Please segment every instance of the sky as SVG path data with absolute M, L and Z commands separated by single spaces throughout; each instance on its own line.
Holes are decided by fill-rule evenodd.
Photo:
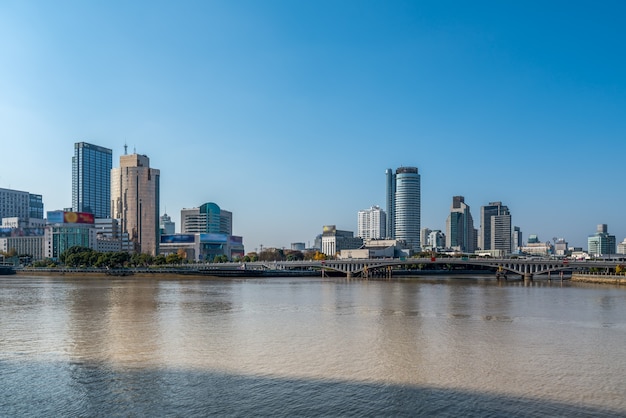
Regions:
M 385 169 L 403 166 L 417 166 L 421 176 L 421 226 L 444 231 L 453 196 L 463 195 L 479 228 L 480 207 L 497 200 L 509 207 L 514 225 L 521 228 L 524 239 L 536 233 L 542 242 L 564 237 L 571 246 L 587 247 L 587 238 L 603 222 L 620 243 L 626 236 L 624 161 L 626 154 L 626 4 L 622 1 L 373 1 L 369 0 L 263 1 L 21 1 L 0 1 L 0 187 L 42 194 L 46 211 L 71 207 L 71 161 L 74 143 L 83 141 L 113 149 L 113 167 L 117 167 L 125 146 L 150 158 L 151 167 L 161 170 L 161 213 L 167 212 L 180 229 L 180 210 L 212 202 L 233 213 L 233 234 L 243 236 L 247 253 L 265 247 L 288 247 L 296 241 L 311 245 L 325 224 L 357 233 L 357 211 L 378 205 L 385 209 Z

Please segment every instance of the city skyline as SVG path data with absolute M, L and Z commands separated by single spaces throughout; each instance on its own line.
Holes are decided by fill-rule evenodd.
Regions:
M 444 231 L 451 196 L 463 195 L 474 211 L 492 201 L 504 201 L 524 235 L 537 234 L 542 241 L 563 237 L 573 246 L 585 247 L 597 224 L 607 224 L 619 242 L 626 236 L 626 224 L 621 213 L 626 201 L 621 191 L 621 157 L 626 150 L 626 58 L 618 53 L 626 38 L 620 19 L 626 8 L 621 2 L 542 3 L 506 4 L 488 2 L 372 3 L 355 2 L 302 4 L 280 2 L 218 2 L 150 7 L 141 1 L 132 4 L 6 3 L 0 5 L 0 44 L 5 58 L 0 70 L 0 136 L 6 156 L 0 169 L 0 187 L 42 195 L 46 211 L 72 206 L 70 161 L 73 143 L 83 141 L 109 148 L 117 162 L 126 143 L 161 170 L 161 205 L 176 221 L 181 209 L 212 201 L 233 211 L 237 219 L 233 233 L 244 237 L 247 252 L 262 247 L 289 247 L 293 241 L 311 244 L 324 225 L 337 225 L 337 229 L 356 231 L 356 212 L 374 205 L 385 206 L 385 168 L 418 166 L 421 177 L 421 227 Z

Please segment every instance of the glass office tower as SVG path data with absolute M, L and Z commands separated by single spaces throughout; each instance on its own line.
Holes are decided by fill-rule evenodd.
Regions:
M 72 210 L 76 212 L 85 212 L 94 214 L 95 218 L 110 218 L 110 212 L 111 196 L 110 192 L 111 182 L 112 156 L 112 150 L 95 145 L 83 142 L 79 142 L 74 144 L 74 156 L 72 159 Z
M 409 248 L 415 252 L 421 251 L 420 235 L 421 221 L 421 197 L 420 176 L 416 167 L 401 167 L 396 170 L 394 175 L 390 168 L 386 171 L 387 195 L 387 204 L 388 208 L 387 219 L 388 228 L 387 235 L 391 238 L 405 241 Z

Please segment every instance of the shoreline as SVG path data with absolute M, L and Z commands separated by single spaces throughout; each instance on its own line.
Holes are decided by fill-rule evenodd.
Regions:
M 570 280 L 573 282 L 584 283 L 608 284 L 619 285 L 626 285 L 626 276 L 618 275 L 599 275 L 591 274 L 573 273 Z

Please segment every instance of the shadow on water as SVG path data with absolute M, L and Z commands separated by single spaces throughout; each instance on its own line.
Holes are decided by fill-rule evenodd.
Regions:
M 0 361 L 0 416 L 82 416 L 270 416 L 274 417 L 319 416 L 329 417 L 336 416 L 383 416 L 504 417 L 521 416 L 581 417 L 624 416 L 626 412 L 529 398 L 505 396 L 448 389 L 326 380 L 247 376 L 206 371 L 146 370 L 115 370 L 96 364 L 59 362 L 27 364 L 19 361 Z

